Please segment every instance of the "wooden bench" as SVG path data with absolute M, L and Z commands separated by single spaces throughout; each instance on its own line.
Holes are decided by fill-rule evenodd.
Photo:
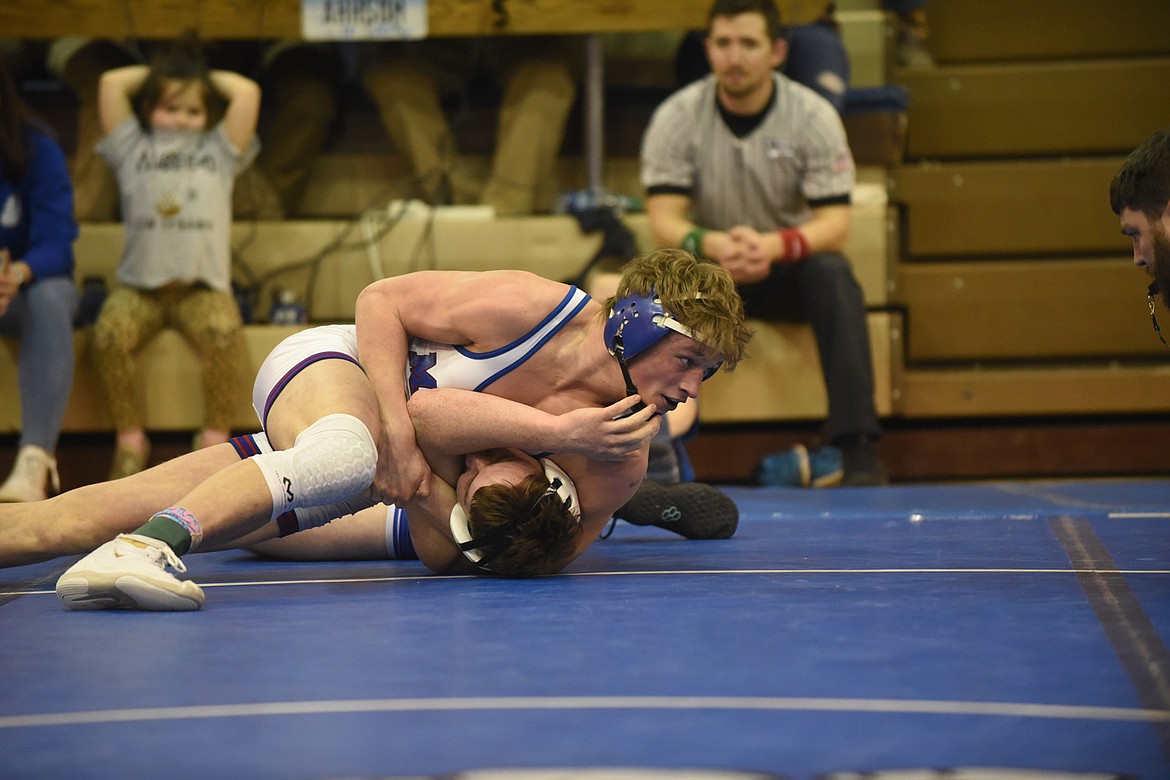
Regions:
M 165 330 L 141 351 L 139 370 L 142 404 L 147 427 L 151 430 L 196 430 L 202 426 L 203 402 L 200 387 L 200 367 L 194 352 L 177 331 Z M 89 329 L 80 329 L 74 335 L 75 375 L 62 430 L 72 433 L 113 431 L 105 402 L 98 387 L 89 352 Z M 13 349 L 1 349 L 0 357 L 0 432 L 17 433 L 20 429 L 20 408 Z M 295 326 L 249 325 L 245 331 L 252 377 L 268 353 L 280 340 L 299 329 Z M 232 428 L 239 431 L 251 431 L 259 429 L 248 394 L 240 397 L 233 411 Z M 14 347 L 13 339 L 5 338 L 6 346 Z
M 475 270 L 518 267 L 558 281 L 576 277 L 601 247 L 601 234 L 583 235 L 575 218 L 567 216 L 484 219 L 462 216 L 465 212 L 440 210 L 433 222 L 424 216 L 404 218 L 393 226 L 385 211 L 353 220 L 325 220 L 235 224 L 232 230 L 240 278 L 264 279 L 255 298 L 257 319 L 264 320 L 275 289 L 291 288 L 301 301 L 311 301 L 314 321 L 352 321 L 357 294 L 374 279 L 424 268 Z M 757 334 L 751 357 L 734 375 L 711 380 L 710 400 L 701 406 L 704 421 L 714 422 L 742 421 L 747 408 L 756 419 L 804 419 L 824 415 L 824 396 L 816 348 L 808 327 L 751 323 Z M 167 331 L 145 348 L 141 360 L 147 427 L 158 430 L 195 430 L 203 413 L 196 357 L 177 333 Z M 879 309 L 890 299 L 889 217 L 883 191 L 876 185 L 861 185 L 849 252 L 869 305 Z M 71 432 L 108 431 L 111 426 L 94 381 L 88 353 L 88 333 L 83 329 L 76 334 L 76 376 L 64 430 Z M 111 286 L 121 249 L 122 227 L 115 223 L 87 223 L 76 245 L 79 284 L 88 276 L 101 276 Z M 893 412 L 900 366 L 900 335 L 895 314 L 873 313 L 870 320 L 879 385 L 876 396 L 883 413 Z M 20 431 L 15 342 L 5 338 L 8 349 L 0 349 L 0 434 Z M 258 322 L 246 328 L 253 370 L 290 329 Z M 647 217 L 638 213 L 624 218 L 643 250 L 651 247 Z M 256 427 L 249 398 L 241 398 L 234 424 L 244 431 Z M 749 408 L 742 397 L 746 391 L 753 399 Z M 306 285 L 313 278 L 312 296 Z

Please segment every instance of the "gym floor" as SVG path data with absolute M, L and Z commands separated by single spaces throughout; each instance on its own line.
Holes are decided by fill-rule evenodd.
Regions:
M 983 483 L 818 490 L 727 488 L 742 510 L 739 531 L 728 541 L 693 542 L 657 529 L 619 525 L 561 576 L 529 580 L 431 576 L 417 562 L 299 563 L 264 561 L 242 551 L 188 556 L 189 575 L 206 587 L 207 606 L 195 613 L 70 612 L 54 597 L 54 580 L 75 558 L 0 571 L 0 778 L 20 778 L 656 777 L 909 778 L 1170 778 L 1170 479 Z

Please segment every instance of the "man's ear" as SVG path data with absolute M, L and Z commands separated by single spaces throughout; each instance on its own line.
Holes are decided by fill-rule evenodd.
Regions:
M 783 63 L 788 55 L 789 47 L 787 39 L 781 37 L 773 41 L 772 65 L 773 69 L 778 69 Z

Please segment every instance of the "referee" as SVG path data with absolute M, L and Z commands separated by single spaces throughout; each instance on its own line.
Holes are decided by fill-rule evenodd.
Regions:
M 767 320 L 811 323 L 817 341 L 829 403 L 825 434 L 841 452 L 844 485 L 881 485 L 888 481 L 876 447 L 880 431 L 874 403 L 871 355 L 862 292 L 842 251 L 850 228 L 855 169 L 840 115 L 826 99 L 775 71 L 788 53 L 779 12 L 773 0 L 716 0 L 709 12 L 705 48 L 713 73 L 673 93 L 655 111 L 642 141 L 641 174 L 654 239 L 659 246 L 678 246 L 723 265 L 736 281 L 749 316 Z

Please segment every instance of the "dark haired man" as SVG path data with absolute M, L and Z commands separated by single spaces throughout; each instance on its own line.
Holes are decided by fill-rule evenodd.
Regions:
M 743 298 L 747 315 L 769 320 L 810 322 L 817 341 L 829 403 L 826 435 L 840 450 L 844 468 L 843 485 L 883 484 L 887 479 L 875 446 L 880 432 L 874 403 L 872 367 L 864 301 L 848 260 L 841 254 L 850 226 L 855 167 L 840 116 L 826 99 L 775 70 L 788 54 L 779 12 L 774 0 L 716 0 L 709 13 L 705 48 L 713 73 L 673 93 L 655 112 L 643 139 L 641 178 L 648 195 L 646 204 L 656 244 L 676 247 L 713 259 L 730 272 Z
M 1153 281 L 1149 289 L 1151 301 L 1160 291 L 1164 306 L 1170 308 L 1170 129 L 1162 129 L 1153 134 L 1128 156 L 1110 185 L 1110 202 L 1113 212 L 1120 216 L 1121 232 L 1132 240 L 1135 266 L 1143 268 Z

